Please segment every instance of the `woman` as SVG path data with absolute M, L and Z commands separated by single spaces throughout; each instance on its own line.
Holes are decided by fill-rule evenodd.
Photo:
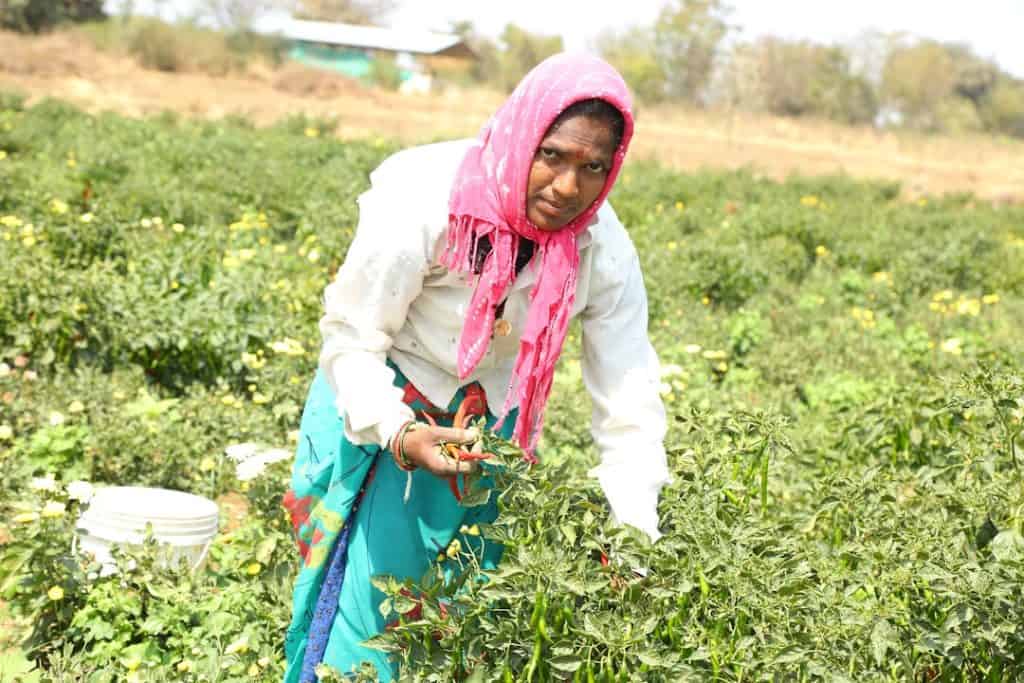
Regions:
M 658 362 L 647 336 L 646 297 L 635 248 L 605 199 L 620 170 L 633 130 L 630 96 L 622 78 L 596 57 L 562 54 L 550 58 L 531 71 L 475 140 L 428 145 L 395 154 L 371 174 L 371 189 L 359 197 L 360 219 L 356 235 L 337 277 L 325 292 L 320 365 L 304 410 L 291 491 L 286 495 L 304 562 L 295 586 L 293 621 L 287 636 L 288 681 L 315 681 L 313 669 L 321 661 L 347 673 L 364 660 L 374 663 L 384 681 L 395 674 L 386 655 L 359 644 L 384 629 L 378 607 L 384 596 L 369 581 L 377 574 L 419 578 L 438 559 L 475 524 L 494 520 L 497 506 L 461 507 L 448 481 L 468 466 L 441 455 L 439 443 L 472 441 L 472 432 L 448 426 L 459 406 L 473 408 L 506 437 L 515 439 L 532 456 L 541 428 L 555 368 L 571 317 L 582 317 L 584 381 L 593 399 L 593 433 L 602 461 L 591 473 L 599 479 L 616 517 L 657 539 L 657 495 L 668 476 L 662 444 L 666 421 L 658 392 Z M 501 550 L 492 546 L 483 564 L 493 566 Z

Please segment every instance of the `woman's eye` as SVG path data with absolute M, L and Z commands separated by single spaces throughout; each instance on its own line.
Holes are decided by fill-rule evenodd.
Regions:
M 588 170 L 595 173 L 600 173 L 605 172 L 606 168 L 603 162 L 592 162 L 587 165 Z
M 548 148 L 540 148 L 540 154 L 542 158 L 549 160 L 553 160 L 557 157 L 557 153 L 555 150 Z

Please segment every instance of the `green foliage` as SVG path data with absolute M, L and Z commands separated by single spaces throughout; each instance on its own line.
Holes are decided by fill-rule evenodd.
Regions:
M 100 18 L 104 15 L 102 2 L 98 0 L 5 0 L 0 6 L 0 28 L 24 32 L 38 33 L 66 22 L 88 21 Z
M 666 93 L 669 98 L 697 103 L 703 102 L 704 90 L 710 79 L 715 58 L 718 53 L 720 45 L 730 28 L 725 20 L 730 10 L 724 0 L 677 0 L 666 5 L 660 13 L 653 30 L 653 53 L 665 76 Z
M 497 524 L 463 534 L 464 548 L 418 581 L 378 580 L 403 622 L 380 639 L 422 680 L 587 680 L 587 676 L 633 680 L 1014 680 L 1024 668 L 1021 614 L 1024 404 L 1018 354 L 1024 322 L 1024 210 L 958 196 L 903 203 L 894 183 L 794 177 L 780 184 L 746 171 L 679 174 L 648 163 L 628 163 L 611 199 L 638 249 L 649 295 L 650 335 L 662 361 L 671 482 L 660 499 L 663 538 L 655 544 L 610 520 L 602 494 L 586 472 L 595 462 L 575 326 L 558 371 L 537 467 L 528 470 L 504 443 Z M 4 612 L 0 671 L 37 669 L 47 680 L 281 680 L 283 639 L 297 559 L 279 500 L 287 484 L 287 462 L 243 482 L 221 453 L 233 442 L 289 445 L 316 362 L 320 294 L 346 252 L 368 172 L 392 149 L 381 143 L 343 143 L 321 134 L 337 122 L 295 117 L 261 131 L 242 119 L 207 122 L 89 115 L 52 100 L 26 109 L 14 98 L 0 98 L 0 259 L 0 589 Z M 118 572 L 104 577 L 69 553 L 79 503 L 71 496 L 76 480 L 166 486 L 218 499 L 223 521 L 206 566 L 194 574 L 162 565 L 155 546 L 125 548 Z M 484 578 L 474 563 L 481 543 L 505 543 L 504 561 Z
M 657 103 L 663 101 L 668 96 L 666 83 L 667 79 L 665 68 L 651 49 L 651 45 L 654 39 L 652 30 L 641 27 L 634 27 L 621 33 L 608 32 L 598 38 L 598 48 L 602 57 L 617 69 L 626 81 L 635 97 L 645 103 Z
M 982 104 L 981 115 L 988 129 L 1012 136 L 1024 138 L 1024 82 L 1005 78 L 999 81 L 988 94 Z
M 862 77 L 852 73 L 847 55 L 839 48 L 823 46 L 808 42 L 793 42 L 767 36 L 750 45 L 741 45 L 734 49 L 730 68 L 728 97 L 742 107 L 760 109 L 784 116 L 815 116 L 859 124 L 872 123 L 877 112 L 876 98 L 871 85 Z

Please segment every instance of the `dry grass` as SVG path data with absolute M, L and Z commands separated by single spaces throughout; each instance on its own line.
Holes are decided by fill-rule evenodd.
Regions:
M 136 117 L 169 110 L 210 119 L 238 113 L 264 125 L 295 113 L 339 118 L 337 134 L 348 139 L 382 135 L 408 143 L 474 134 L 503 99 L 499 94 L 479 91 L 413 96 L 363 88 L 343 78 L 292 66 L 276 71 L 256 64 L 243 73 L 214 78 L 201 73 L 167 73 L 142 69 L 129 57 L 98 53 L 88 42 L 60 33 L 33 39 L 0 32 L 0 88 L 18 89 L 33 99 L 56 95 L 91 111 L 112 110 Z M 693 111 L 676 108 L 643 108 L 639 114 L 633 156 L 657 159 L 680 169 L 749 167 L 773 177 L 844 173 L 852 176 L 901 180 L 908 196 L 965 191 L 1000 201 L 1024 201 L 1024 142 L 985 137 L 940 137 L 878 131 L 817 121 L 795 120 L 754 114 Z

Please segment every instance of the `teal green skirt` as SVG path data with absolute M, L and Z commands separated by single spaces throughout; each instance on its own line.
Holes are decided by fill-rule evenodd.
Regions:
M 419 580 L 433 563 L 439 562 L 455 539 L 465 548 L 472 544 L 459 530 L 495 520 L 498 511 L 494 497 L 485 505 L 469 508 L 460 506 L 448 482 L 421 470 L 413 472 L 409 501 L 403 502 L 408 476 L 394 464 L 391 453 L 374 445 L 356 445 L 347 440 L 335 403 L 335 397 L 322 371 L 318 371 L 310 388 L 301 420 L 299 442 L 289 490 L 283 502 L 291 517 L 302 565 L 294 587 L 292 621 L 285 638 L 287 663 L 286 683 L 316 681 L 312 670 L 320 661 L 344 673 L 351 673 L 367 662 L 376 666 L 381 681 L 389 681 L 397 675 L 397 664 L 386 653 L 364 647 L 362 642 L 384 631 L 387 620 L 377 609 L 386 596 L 371 584 L 371 577 L 384 574 Z M 404 399 L 422 421 L 424 412 L 441 425 L 450 426 L 455 412 L 467 395 L 482 396 L 483 390 L 475 383 L 459 389 L 446 410 L 435 407 L 392 365 L 396 373 L 395 386 L 404 389 Z M 492 569 L 501 557 L 501 545 L 485 545 L 481 565 Z M 505 422 L 502 436 L 508 438 L 516 419 L 514 413 Z M 487 411 L 487 426 L 493 426 L 496 418 Z

